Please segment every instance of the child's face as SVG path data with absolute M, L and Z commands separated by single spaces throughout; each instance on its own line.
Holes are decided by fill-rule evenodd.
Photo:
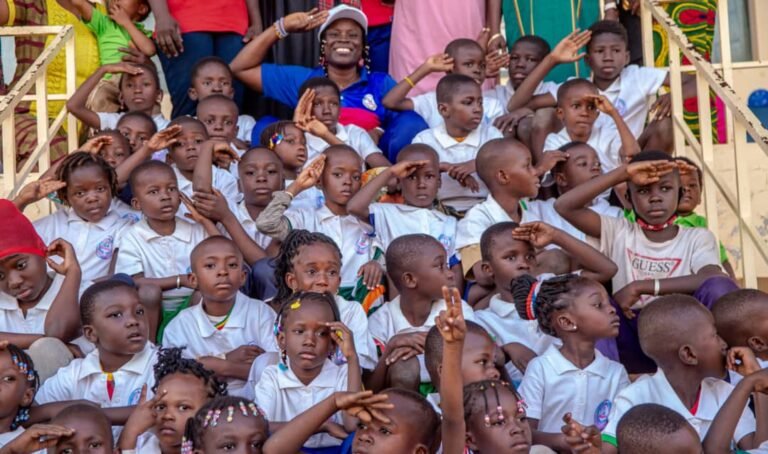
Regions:
M 223 414 L 217 425 L 208 425 L 202 438 L 203 449 L 195 452 L 208 454 L 213 453 L 261 454 L 263 445 L 268 437 L 267 427 L 264 419 L 251 416 L 243 416 L 239 409 L 235 409 L 231 422 L 227 422 Z
M 454 66 L 451 73 L 464 75 L 473 79 L 479 84 L 483 83 L 485 79 L 485 71 L 486 69 L 485 56 L 479 48 L 466 46 L 458 48 L 454 57 Z
M 341 267 L 341 260 L 337 252 L 331 245 L 323 243 L 314 243 L 301 247 L 292 262 L 292 271 L 287 272 L 285 277 L 286 283 L 293 291 L 308 291 L 321 293 L 328 292 L 335 295 L 341 283 L 340 271 Z
M 326 199 L 326 203 L 334 204 L 344 208 L 349 200 L 357 193 L 361 186 L 362 164 L 360 157 L 350 151 L 349 153 L 335 153 L 328 156 L 321 178 L 321 188 Z
M 600 285 L 596 284 L 592 285 L 587 285 L 581 289 L 575 297 L 573 303 L 567 310 L 572 318 L 572 322 L 578 329 L 578 331 L 589 337 L 598 338 L 612 338 L 618 336 L 619 326 L 619 318 L 614 308 L 611 304 L 606 290 Z
M 208 392 L 202 379 L 194 375 L 179 373 L 175 373 L 164 377 L 158 385 L 158 395 L 161 396 L 154 407 L 155 415 L 155 430 L 163 452 L 177 452 L 180 448 L 187 420 L 193 417 L 196 413 L 209 399 Z
M 457 90 L 453 94 L 450 102 L 438 104 L 438 109 L 441 115 L 445 119 L 446 126 L 461 130 L 468 134 L 479 126 L 483 118 L 483 99 L 480 85 L 469 83 L 459 85 Z
M 259 151 L 250 151 L 240 162 L 238 168 L 241 188 L 244 195 L 245 203 L 249 205 L 266 207 L 272 199 L 272 193 L 281 189 L 283 185 L 283 175 L 281 163 L 276 155 L 272 151 L 266 150 Z
M 146 141 L 153 135 L 156 130 L 154 123 L 152 123 L 145 119 L 134 117 L 130 117 L 120 120 L 117 126 L 118 130 L 128 141 L 132 152 L 134 152 L 143 146 Z
M 238 117 L 238 112 L 234 105 L 218 101 L 207 101 L 198 105 L 197 112 L 198 119 L 205 125 L 209 138 L 221 140 L 229 142 L 236 138 L 238 129 L 237 123 Z
M 99 421 L 96 421 L 83 415 L 72 414 L 64 418 L 57 418 L 51 423 L 75 430 L 72 436 L 60 439 L 58 443 L 53 447 L 48 449 L 48 453 L 63 454 L 111 454 L 114 452 L 113 447 L 113 438 L 110 426 Z
M 511 234 L 498 235 L 494 238 L 491 257 L 483 264 L 485 272 L 492 273 L 495 285 L 499 288 L 509 289 L 513 280 L 523 275 L 528 274 L 537 266 L 536 255 L 534 250 L 530 243 L 523 241 L 513 239 Z
M 50 282 L 47 276 L 47 271 L 45 259 L 37 255 L 31 254 L 13 254 L 0 259 L 0 292 L 4 293 L 14 298 L 20 303 L 31 303 L 39 301 Z
M 629 62 L 629 54 L 626 44 L 619 35 L 608 33 L 604 33 L 592 38 L 588 46 L 585 60 L 592 70 L 596 79 L 609 80 L 617 79 L 623 69 Z
M 234 91 L 233 82 L 229 71 L 220 64 L 214 63 L 210 63 L 199 68 L 196 76 L 191 82 L 191 86 L 188 93 L 191 100 L 201 100 L 213 94 L 220 94 L 232 98 L 234 97 Z
M 340 100 L 338 95 L 332 87 L 323 86 L 315 88 L 315 97 L 312 108 L 312 114 L 319 120 L 329 129 L 333 132 L 335 132 L 338 121 L 340 110 Z
M 139 21 L 143 16 L 147 14 L 149 8 L 147 2 L 142 0 L 109 0 L 109 5 L 117 5 L 130 17 L 132 21 Z
M 113 168 L 115 168 L 124 162 L 131 153 L 132 151 L 127 140 L 121 137 L 120 139 L 114 137 L 110 144 L 107 144 L 100 150 L 99 155 L 103 157 L 106 162 Z
M 417 435 L 414 431 L 421 422 L 418 418 L 419 410 L 413 403 L 397 394 L 390 394 L 389 401 L 395 408 L 381 410 L 384 416 L 389 419 L 391 423 L 383 423 L 375 418 L 368 424 L 359 423 L 353 440 L 352 449 L 353 454 L 430 452 L 427 447 L 422 444 L 416 439 Z
M 160 89 L 154 77 L 145 70 L 140 74 L 136 75 L 122 74 L 123 79 L 121 82 L 120 99 L 125 105 L 128 111 L 141 111 L 151 115 L 155 103 L 159 102 L 161 95 Z
M 227 302 L 233 299 L 245 280 L 245 273 L 242 268 L 242 257 L 237 249 L 230 242 L 215 242 L 206 244 L 198 252 L 192 266 L 192 280 L 193 284 L 203 296 L 205 302 Z
M 564 124 L 568 132 L 573 135 L 590 135 L 592 130 L 593 125 L 599 114 L 594 102 L 590 99 L 585 98 L 585 96 L 597 94 L 597 90 L 592 87 L 582 85 L 578 85 L 567 91 L 563 101 L 558 100 L 557 115 Z
M 518 89 L 524 80 L 542 60 L 541 48 L 533 43 L 525 42 L 518 42 L 512 48 L 510 52 L 509 75 L 513 88 Z
M 585 145 L 571 147 L 567 152 L 569 156 L 563 167 L 563 171 L 555 174 L 556 184 L 563 190 L 569 190 L 601 175 L 602 173 L 601 164 L 596 152 L 592 147 Z
M 109 180 L 103 169 L 96 165 L 89 165 L 73 170 L 68 179 L 66 189 L 67 202 L 78 216 L 89 222 L 96 223 L 105 217 L 109 209 L 113 195 L 111 191 Z
M 301 307 L 295 308 L 291 307 L 287 308 L 282 320 L 282 329 L 279 333 L 277 339 L 279 347 L 286 352 L 291 368 L 306 371 L 318 370 L 336 347 L 330 336 L 330 330 L 325 324 L 334 321 L 334 317 L 331 307 L 322 301 L 306 301 L 299 303 Z
M 34 391 L 29 385 L 30 383 L 27 379 L 27 375 L 22 372 L 12 359 L 10 352 L 3 349 L 0 352 L 0 418 L 8 418 L 15 415 L 21 406 L 29 406 L 32 402 Z
M 169 221 L 174 219 L 179 208 L 180 198 L 176 176 L 170 169 L 150 168 L 140 174 L 134 181 L 132 207 L 142 212 L 147 219 L 159 221 Z
M 689 322 L 694 324 L 698 327 L 693 337 L 690 341 L 698 362 L 696 366 L 700 371 L 704 377 L 722 378 L 725 374 L 727 345 L 717 333 L 713 317 L 710 312 L 698 311 L 697 315 L 692 313 Z
M 429 160 L 428 164 L 420 168 L 410 175 L 400 181 L 400 187 L 406 204 L 412 206 L 423 208 L 432 208 L 441 184 L 439 164 L 434 158 L 427 153 L 413 153 L 410 158 L 413 160 Z
M 646 222 L 650 224 L 663 224 L 673 216 L 677 211 L 680 186 L 680 181 L 677 170 L 661 177 L 659 181 L 647 186 L 636 186 L 630 182 L 628 184 L 632 205 L 636 213 Z
M 488 414 L 490 418 L 490 427 L 486 427 L 483 411 L 474 413 L 467 422 L 467 435 L 470 440 L 468 444 L 473 451 L 492 453 L 529 453 L 532 437 L 531 430 L 524 412 L 518 413 L 518 400 L 510 390 L 503 387 L 497 387 L 499 401 L 498 405 L 502 407 L 503 421 L 499 418 L 496 409 L 496 397 L 494 391 L 489 389 L 484 392 L 487 400 Z
M 98 345 L 99 350 L 118 356 L 132 355 L 141 351 L 147 343 L 148 325 L 144 307 L 140 302 L 136 290 L 119 287 L 98 295 L 94 304 L 91 324 L 83 327 L 85 337 L 91 342 Z
M 283 134 L 283 140 L 272 150 L 275 152 L 285 168 L 290 170 L 297 171 L 303 167 L 307 160 L 307 155 L 306 138 L 304 132 L 300 130 L 296 127 L 291 125 L 286 127 Z
M 682 195 L 679 201 L 677 210 L 679 214 L 684 216 L 692 213 L 701 202 L 701 184 L 698 176 L 695 172 L 693 173 L 680 175 L 680 182 L 682 189 Z
M 520 198 L 527 197 L 536 197 L 539 191 L 540 186 L 540 182 L 533 165 L 531 154 L 529 150 L 523 146 L 519 145 L 511 145 L 510 150 L 506 155 L 506 165 L 504 169 L 507 179 L 506 189 L 512 194 Z
M 489 336 L 476 333 L 472 331 L 468 331 L 464 343 L 462 358 L 462 376 L 464 385 L 485 380 L 497 380 L 500 376 L 498 369 L 496 369 L 494 360 L 495 350 L 495 345 Z
M 195 165 L 199 156 L 201 146 L 208 138 L 207 133 L 203 126 L 196 123 L 183 123 L 182 130 L 178 138 L 178 142 L 173 145 L 169 148 L 169 157 L 179 170 L 190 172 L 194 171 Z
M 434 300 L 442 298 L 442 287 L 449 287 L 453 286 L 454 280 L 454 275 L 448 266 L 447 255 L 445 249 L 441 244 L 430 241 L 425 244 L 417 256 L 412 262 L 414 267 L 407 272 L 411 277 L 413 288 L 418 293 Z

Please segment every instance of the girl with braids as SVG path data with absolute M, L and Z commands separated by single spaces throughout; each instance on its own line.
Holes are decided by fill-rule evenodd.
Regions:
M 283 242 L 275 263 L 275 278 L 277 286 L 277 295 L 273 301 L 272 307 L 283 302 L 294 292 L 316 292 L 334 294 L 334 301 L 339 313 L 338 319 L 352 331 L 356 349 L 362 369 L 372 370 L 377 362 L 376 349 L 369 331 L 368 322 L 364 309 L 356 302 L 347 300 L 338 294 L 341 281 L 340 274 L 342 255 L 336 243 L 329 237 L 322 233 L 303 230 L 293 230 Z
M 25 429 L 20 425 L 29 419 L 29 409 L 32 404 L 36 392 L 39 385 L 38 376 L 31 358 L 20 348 L 3 340 L 0 344 L 0 448 L 12 441 L 22 433 Z
M 183 433 L 188 420 L 194 417 L 198 410 L 215 398 L 227 395 L 227 383 L 218 379 L 213 372 L 197 361 L 182 357 L 182 348 L 169 348 L 158 351 L 158 361 L 154 366 L 155 384 L 152 388 L 155 397 L 149 400 L 142 399 L 129 418 L 118 441 L 118 447 L 122 450 L 136 450 L 140 452 L 151 452 L 167 454 L 180 452 Z
M 522 276 L 513 281 L 512 290 L 517 311 L 524 320 L 537 320 L 542 331 L 561 340 L 563 347 L 551 346 L 541 355 L 535 358 L 528 364 L 519 391 L 528 404 L 527 412 L 533 433 L 533 442 L 558 450 L 570 450 L 565 434 L 561 432 L 563 414 L 571 413 L 574 420 L 603 429 L 607 424 L 613 400 L 618 392 L 630 384 L 623 365 L 604 357 L 594 346 L 601 338 L 616 338 L 619 330 L 619 319 L 605 289 L 596 281 L 574 274 L 567 274 L 540 281 L 529 275 Z
M 397 83 L 387 74 L 368 70 L 369 52 L 366 40 L 368 20 L 361 10 L 345 5 L 340 5 L 328 11 L 319 12 L 315 9 L 304 13 L 294 13 L 280 19 L 245 46 L 230 65 L 236 77 L 249 87 L 290 107 L 295 107 L 299 100 L 299 87 L 308 79 L 325 75 L 340 87 L 342 98 L 339 122 L 344 125 L 353 124 L 366 130 L 391 162 L 395 162 L 395 157 L 401 148 L 410 143 L 415 135 L 427 127 L 423 119 L 413 112 L 395 112 L 384 107 L 383 98 Z M 320 42 L 320 65 L 314 69 L 296 66 L 263 63 L 268 52 L 277 42 L 292 33 L 309 32 L 319 27 Z
M 228 396 L 218 396 L 199 409 L 195 415 L 187 421 L 180 450 L 181 454 L 226 452 L 231 451 L 240 453 L 259 454 L 263 452 L 263 446 L 269 436 L 269 424 L 260 408 L 253 402 L 240 397 Z

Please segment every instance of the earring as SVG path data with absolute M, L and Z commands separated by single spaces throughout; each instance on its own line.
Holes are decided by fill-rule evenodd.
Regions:
M 285 350 L 281 350 L 281 361 L 278 365 L 279 369 L 282 371 L 286 371 L 288 370 L 287 361 L 287 354 Z

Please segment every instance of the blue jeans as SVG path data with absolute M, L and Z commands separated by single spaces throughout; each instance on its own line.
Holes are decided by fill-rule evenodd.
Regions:
M 173 105 L 172 118 L 184 115 L 195 115 L 196 103 L 187 97 L 191 82 L 192 68 L 201 59 L 208 56 L 218 56 L 228 63 L 231 62 L 244 45 L 241 35 L 234 33 L 191 32 L 182 34 L 184 50 L 179 56 L 170 58 L 159 50 L 158 54 L 165 76 L 166 81 Z M 236 103 L 240 106 L 242 101 L 243 87 L 236 79 L 234 83 Z
M 368 28 L 367 43 L 370 48 L 371 71 L 378 72 L 388 73 L 389 65 L 390 42 L 391 36 L 391 24 Z

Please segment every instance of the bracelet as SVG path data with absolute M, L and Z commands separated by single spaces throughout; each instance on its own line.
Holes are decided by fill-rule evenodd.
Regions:
M 660 291 L 660 283 L 659 279 L 654 279 L 654 287 L 653 294 L 654 296 L 658 296 Z
M 494 41 L 497 39 L 502 37 L 502 34 L 500 33 L 498 33 L 494 35 L 489 39 L 488 44 L 489 45 Z
M 281 40 L 288 36 L 289 34 L 285 28 L 284 22 L 284 18 L 281 18 L 278 20 L 273 24 L 275 29 L 276 37 L 280 40 Z
M 182 276 L 178 275 L 176 277 L 176 289 L 180 289 L 181 287 L 181 277 Z
M 291 193 L 291 192 L 286 189 L 286 190 L 282 191 L 284 192 L 288 195 L 291 200 L 293 200 L 295 197 L 295 195 Z
M 403 80 L 407 82 L 410 86 L 412 88 L 414 88 L 415 87 L 415 83 L 409 78 L 411 77 L 406 76 Z
M 606 12 L 610 10 L 615 10 L 617 9 L 617 5 L 616 2 L 611 2 L 609 3 L 605 3 L 604 8 L 604 12 Z

